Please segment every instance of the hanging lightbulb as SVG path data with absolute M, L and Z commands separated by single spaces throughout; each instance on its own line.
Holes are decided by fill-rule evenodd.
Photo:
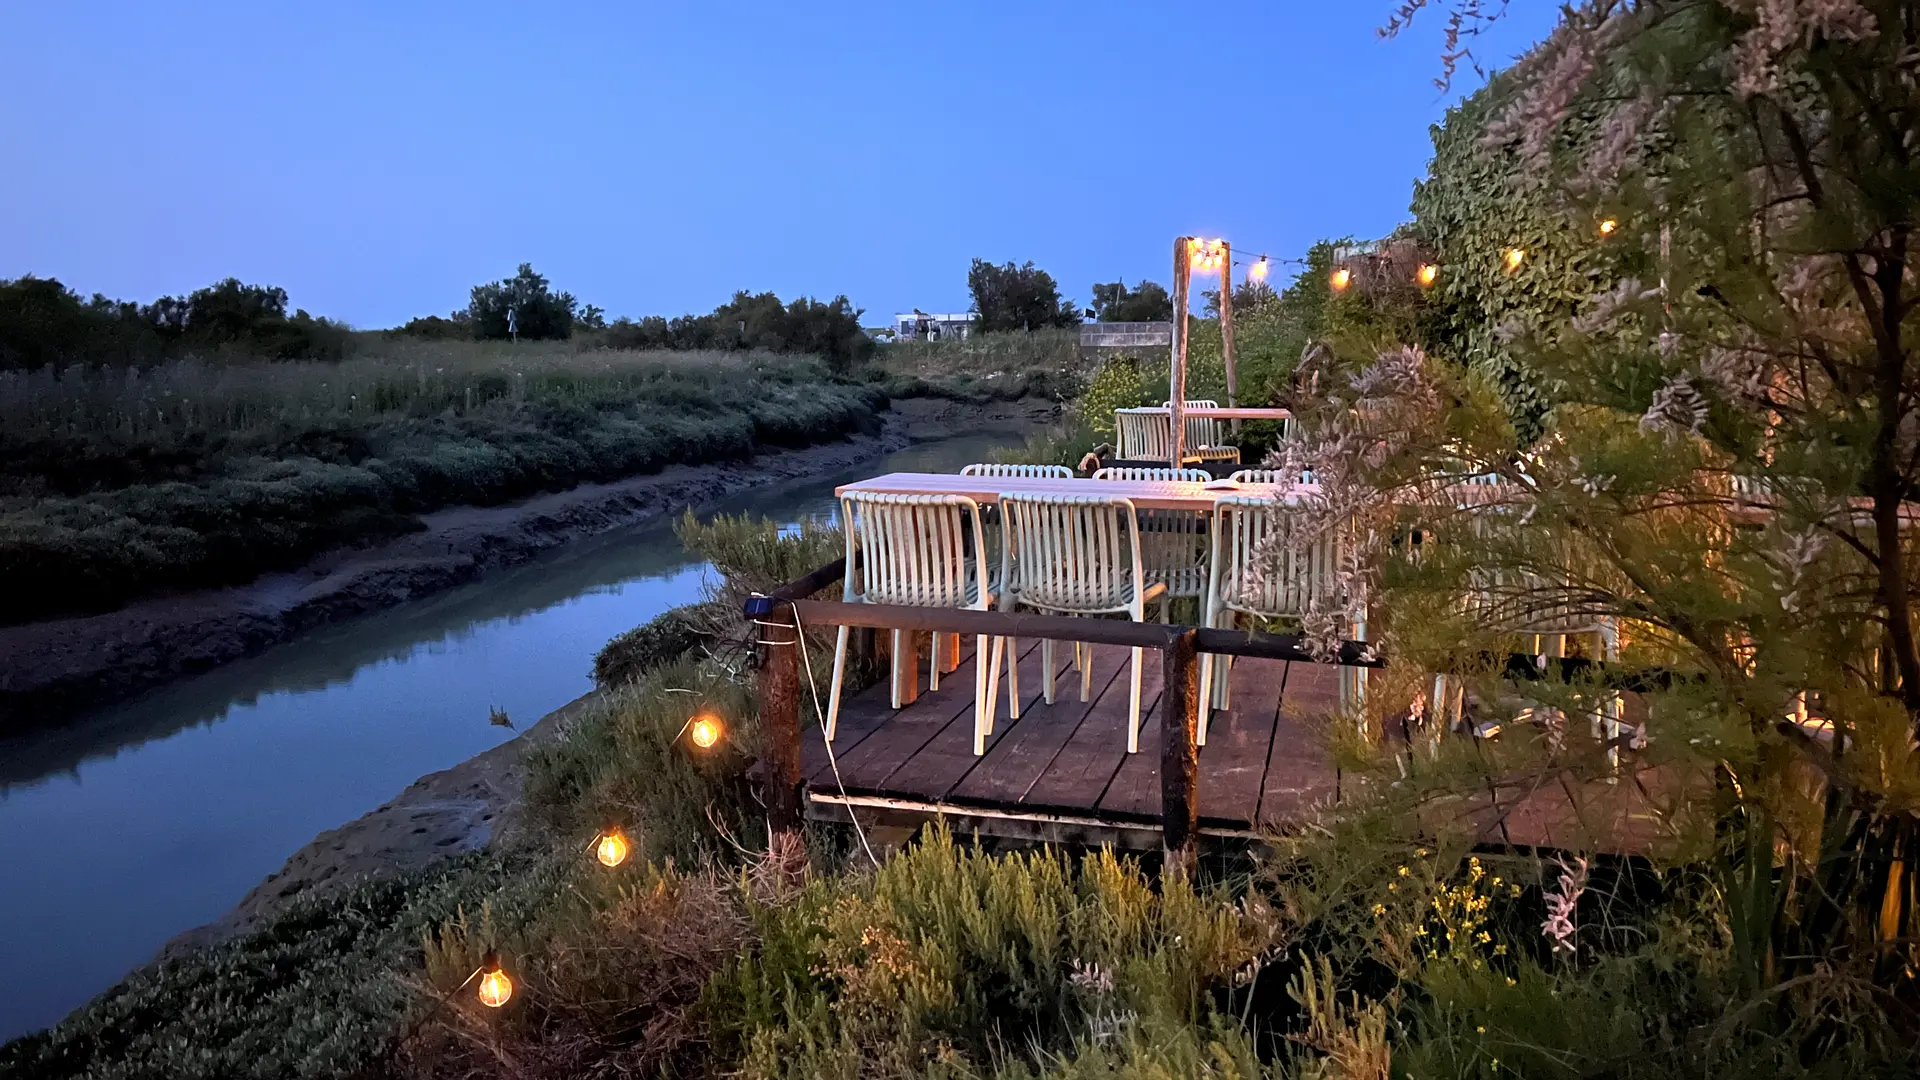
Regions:
M 1419 285 L 1424 288 L 1432 286 L 1437 278 L 1438 267 L 1434 264 L 1424 263 L 1418 267 L 1416 278 Z
M 1330 284 L 1333 290 L 1337 292 L 1343 291 L 1351 284 L 1351 272 L 1348 268 L 1342 267 L 1333 271 L 1330 278 Z
M 1267 278 L 1269 271 L 1269 260 L 1263 256 L 1249 268 L 1249 279 L 1256 281 L 1263 281 Z
M 497 953 L 489 949 L 482 962 L 477 993 L 479 1001 L 486 1007 L 498 1009 L 503 1006 L 511 999 L 513 992 L 513 983 L 503 970 Z
M 626 860 L 630 850 L 629 842 L 618 828 L 609 828 L 600 835 L 595 845 L 595 854 L 598 861 L 609 868 L 616 867 Z
M 723 726 L 719 718 L 711 713 L 704 713 L 692 719 L 688 731 L 689 737 L 694 745 L 702 749 L 709 749 L 719 742 L 724 732 Z
M 1525 250 L 1517 247 L 1507 250 L 1504 257 L 1505 265 L 1509 271 L 1517 270 L 1525 259 Z

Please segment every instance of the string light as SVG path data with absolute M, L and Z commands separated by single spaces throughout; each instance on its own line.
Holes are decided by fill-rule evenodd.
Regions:
M 1223 241 L 1198 238 L 1190 238 L 1189 243 L 1189 269 L 1200 272 L 1217 272 L 1224 267 L 1226 259 Z
M 1517 247 L 1507 250 L 1504 257 L 1505 265 L 1509 271 L 1517 270 L 1525 259 L 1525 250 Z
M 1618 223 L 1615 219 L 1608 218 L 1601 221 L 1598 226 L 1598 230 L 1603 237 L 1611 235 L 1617 229 Z
M 616 867 L 627 859 L 630 849 L 629 842 L 618 828 L 609 828 L 598 836 L 594 849 L 597 860 L 608 868 Z
M 484 1006 L 497 1009 L 503 1006 L 511 999 L 514 990 L 512 981 L 502 969 L 498 953 L 490 949 L 486 953 L 481 966 L 477 997 Z
M 1330 277 L 1331 288 L 1336 292 L 1344 291 L 1351 284 L 1351 272 L 1348 268 L 1342 267 L 1333 271 Z
M 1424 288 L 1432 286 L 1437 278 L 1438 269 L 1437 265 L 1429 263 L 1421 263 L 1416 274 L 1416 279 L 1419 285 Z
M 724 734 L 724 728 L 719 718 L 711 713 L 703 713 L 692 720 L 689 725 L 688 734 L 694 745 L 702 749 L 709 749 L 718 743 Z
M 1256 281 L 1265 281 L 1268 275 L 1270 267 L 1268 259 L 1263 256 L 1249 268 L 1249 279 Z

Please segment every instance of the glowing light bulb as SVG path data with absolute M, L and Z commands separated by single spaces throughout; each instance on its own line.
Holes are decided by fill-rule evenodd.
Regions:
M 1609 218 L 1601 221 L 1598 226 L 1598 230 L 1603 237 L 1611 234 L 1617 229 L 1618 225 L 1617 220 Z
M 1333 271 L 1330 278 L 1330 284 L 1333 290 L 1337 292 L 1345 290 L 1351 284 L 1351 273 L 1349 269 L 1343 267 Z
M 1505 253 L 1504 260 L 1508 271 L 1517 270 L 1524 260 L 1526 253 L 1522 248 L 1512 248 Z
M 1263 256 L 1249 268 L 1249 277 L 1256 281 L 1262 281 L 1267 278 L 1269 271 L 1269 260 Z
M 514 984 L 501 968 L 498 955 L 490 950 L 483 961 L 477 994 L 480 1001 L 484 1006 L 497 1009 L 503 1006 L 512 998 Z
M 711 714 L 702 714 L 693 720 L 689 728 L 689 737 L 694 745 L 702 749 L 711 748 L 719 742 L 723 734 L 723 727 L 718 717 Z
M 616 867 L 626 860 L 630 850 L 630 844 L 619 829 L 609 829 L 600 836 L 595 846 L 595 852 L 597 860 L 609 868 Z
M 1422 287 L 1429 287 L 1433 285 L 1437 277 L 1438 268 L 1436 264 L 1424 263 L 1419 266 L 1416 276 L 1418 284 Z

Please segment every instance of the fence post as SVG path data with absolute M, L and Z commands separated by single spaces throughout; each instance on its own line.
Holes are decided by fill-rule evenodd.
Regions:
M 1161 784 L 1165 872 L 1192 873 L 1195 863 L 1198 810 L 1197 801 L 1197 755 L 1198 685 L 1196 632 L 1190 627 L 1170 637 L 1162 652 L 1163 667 Z
M 764 797 L 775 852 L 800 852 L 799 836 L 802 823 L 801 748 L 799 721 L 800 687 L 798 627 L 791 603 L 779 603 L 758 623 L 766 655 L 759 674 L 759 705 L 765 752 Z

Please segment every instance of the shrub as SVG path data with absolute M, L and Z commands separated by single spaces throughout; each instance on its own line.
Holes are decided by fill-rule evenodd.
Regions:
M 677 661 L 684 655 L 712 638 L 705 628 L 711 619 L 699 617 L 692 605 L 667 610 L 649 621 L 612 639 L 595 657 L 593 677 L 597 687 L 614 688 L 630 683 L 651 669 Z
M 1097 435 L 1111 441 L 1115 434 L 1113 414 L 1117 409 L 1141 407 L 1149 403 L 1149 392 L 1143 379 L 1139 360 L 1123 354 L 1108 358 L 1095 373 L 1080 401 L 1079 409 L 1089 427 Z

